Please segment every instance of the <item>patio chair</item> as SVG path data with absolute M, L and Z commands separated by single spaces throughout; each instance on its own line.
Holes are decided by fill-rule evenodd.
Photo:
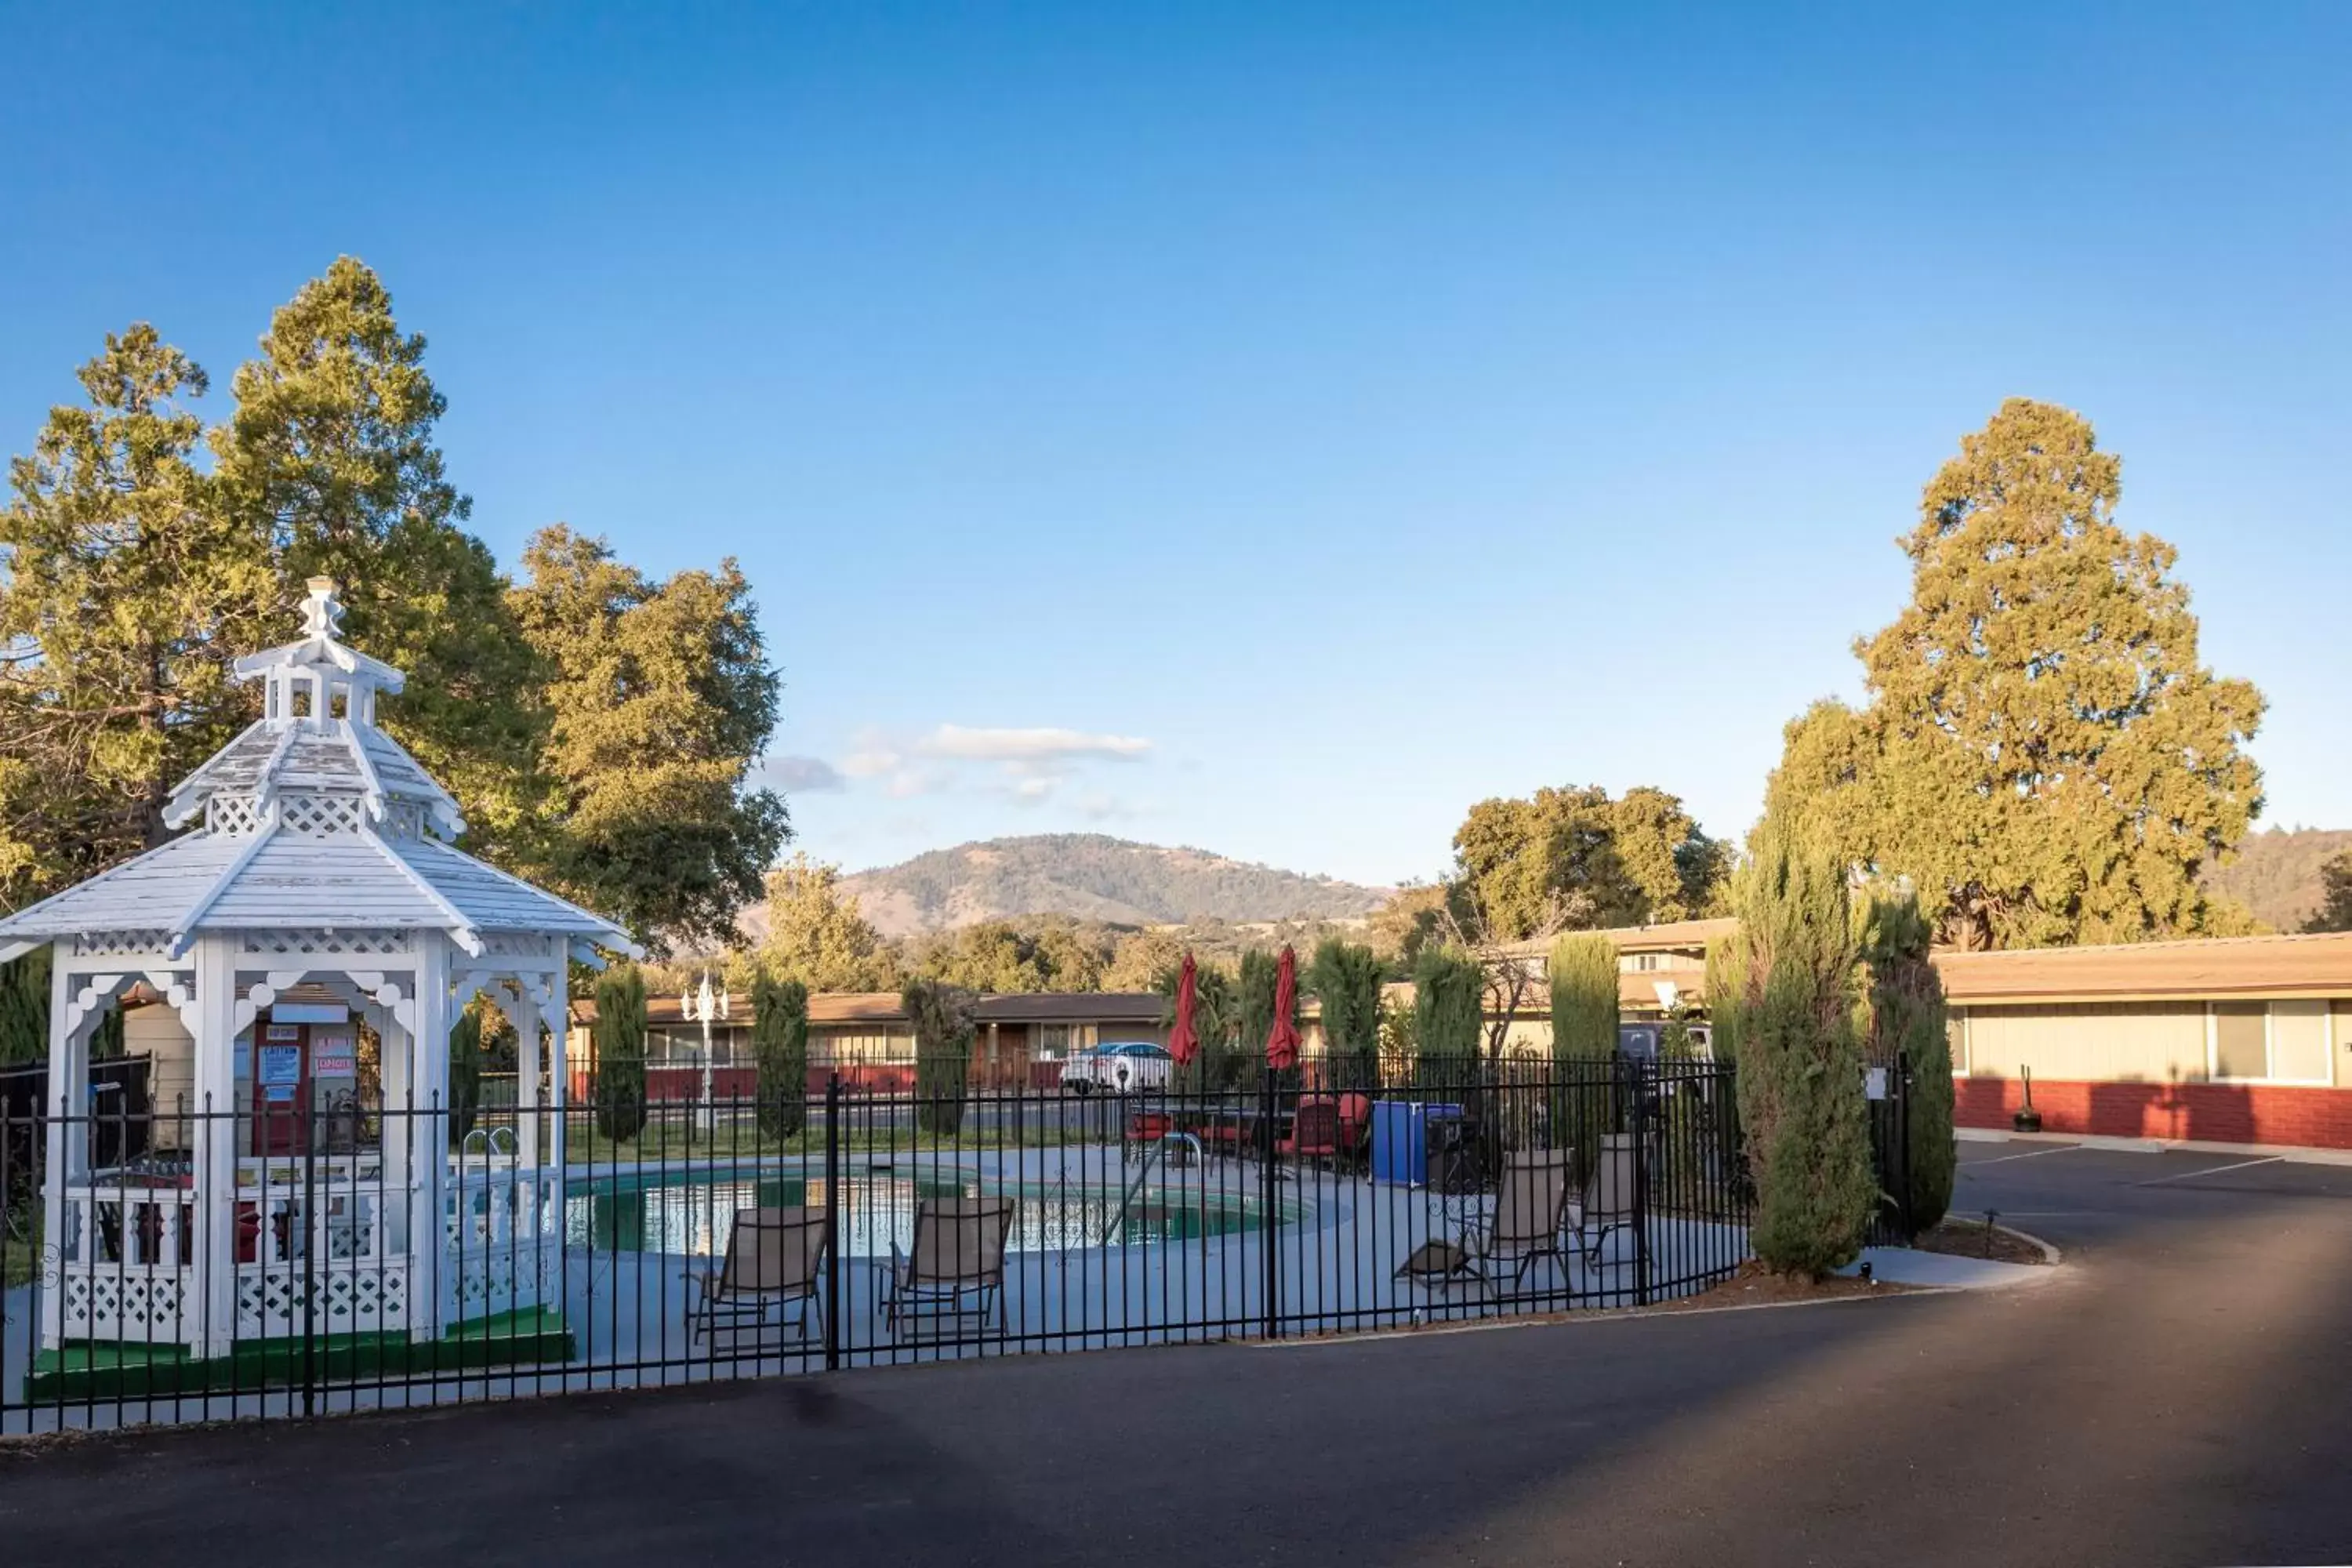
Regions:
M 1004 1302 L 1005 1257 L 1016 1201 L 1006 1195 L 919 1199 L 910 1251 L 902 1252 L 894 1240 L 885 1287 L 884 1315 L 886 1327 L 895 1335 L 909 1319 L 977 1316 L 984 1329 L 993 1315 L 999 1335 L 1009 1331 Z
M 1566 1268 L 1560 1240 L 1572 1155 L 1568 1150 L 1515 1152 L 1507 1155 L 1491 1215 L 1465 1225 L 1459 1246 L 1468 1270 L 1499 1295 L 1501 1268 L 1511 1267 L 1514 1289 L 1522 1283 L 1537 1261 L 1549 1256 Z
M 1370 1127 L 1373 1103 L 1370 1096 L 1359 1092 L 1341 1095 L 1338 1103 L 1340 1159 L 1349 1168 L 1362 1169 L 1369 1165 Z
M 740 1208 L 735 1215 L 721 1268 L 688 1272 L 688 1279 L 699 1291 L 689 1310 L 690 1336 L 696 1342 L 720 1328 L 766 1330 L 772 1310 L 798 1306 L 794 1324 L 801 1345 L 812 1342 L 808 1320 L 814 1314 L 818 1338 L 823 1335 L 824 1311 L 821 1291 L 830 1245 L 830 1231 L 823 1210 L 806 1207 Z M 784 1322 L 780 1315 L 773 1325 L 780 1330 Z
M 1633 1133 L 1606 1133 L 1600 1138 L 1600 1157 L 1582 1196 L 1569 1206 L 1569 1226 L 1572 1237 L 1590 1266 L 1599 1266 L 1601 1247 L 1612 1229 L 1636 1230 L 1635 1199 L 1639 1150 Z
M 1276 1155 L 1298 1161 L 1318 1160 L 1338 1162 L 1343 1151 L 1339 1105 L 1329 1098 L 1310 1097 L 1300 1100 L 1293 1115 L 1291 1134 L 1276 1140 Z

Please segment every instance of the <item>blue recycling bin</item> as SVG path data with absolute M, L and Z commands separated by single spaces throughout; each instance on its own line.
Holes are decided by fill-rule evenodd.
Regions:
M 1429 1152 L 1432 1145 L 1431 1126 L 1461 1120 L 1463 1113 L 1461 1104 L 1412 1101 L 1380 1101 L 1373 1107 L 1370 1144 L 1370 1163 L 1373 1180 L 1416 1187 L 1427 1185 L 1429 1176 Z

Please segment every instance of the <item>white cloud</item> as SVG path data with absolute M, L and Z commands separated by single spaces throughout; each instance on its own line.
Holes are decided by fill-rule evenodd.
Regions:
M 883 776 L 898 769 L 903 760 L 899 750 L 883 731 L 870 728 L 859 731 L 853 741 L 853 750 L 840 763 L 840 772 L 850 778 L 868 778 Z
M 942 723 L 918 743 L 917 750 L 925 755 L 959 760 L 1034 763 L 1084 759 L 1133 761 L 1150 754 L 1153 745 L 1148 739 L 1055 728 L 976 728 Z

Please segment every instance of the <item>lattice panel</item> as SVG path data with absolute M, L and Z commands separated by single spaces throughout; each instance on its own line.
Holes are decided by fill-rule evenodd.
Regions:
M 237 1332 L 244 1337 L 282 1337 L 308 1331 L 322 1334 L 377 1331 L 404 1328 L 408 1323 L 408 1276 L 404 1263 L 362 1269 L 320 1268 L 307 1281 L 299 1264 L 239 1269 Z M 315 1305 L 308 1303 L 306 1286 L 316 1290 Z
M 240 951 L 252 954 L 280 954 L 304 956 L 397 955 L 410 952 L 410 938 L 406 932 L 382 931 L 331 931 L 312 930 L 264 929 L 244 932 Z
M 79 934 L 74 940 L 73 952 L 79 958 L 161 952 L 167 948 L 171 940 L 169 931 L 156 930 L 130 930 L 126 931 L 104 931 Z
M 362 826 L 363 807 L 360 797 L 354 795 L 302 794 L 282 795 L 279 804 L 280 824 L 286 831 L 307 837 L 321 837 L 355 832 Z
M 466 1318 L 514 1310 L 537 1305 L 553 1292 L 549 1289 L 560 1266 L 551 1247 L 504 1246 L 486 1253 L 467 1252 L 452 1260 L 454 1279 L 450 1282 L 455 1317 Z
M 205 825 L 209 832 L 227 836 L 243 836 L 257 831 L 266 818 L 266 813 L 257 800 L 250 796 L 216 794 L 207 797 Z
M 70 1338 L 178 1341 L 187 1322 L 186 1273 L 177 1269 L 125 1268 L 115 1264 L 80 1269 L 68 1265 L 59 1283 L 64 1335 Z
M 411 838 L 423 837 L 426 827 L 426 815 L 423 807 L 414 802 L 394 801 L 387 804 L 381 829 L 387 837 Z

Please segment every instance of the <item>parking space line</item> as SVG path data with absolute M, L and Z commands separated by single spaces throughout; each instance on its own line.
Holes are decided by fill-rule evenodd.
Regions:
M 2284 1156 L 2273 1156 L 2189 1172 L 2181 1172 L 2134 1184 L 2137 1186 L 2145 1186 L 2196 1177 L 2205 1176 L 2284 1162 Z
M 1987 1160 L 1965 1161 L 1959 1163 L 1962 1168 L 1972 1169 L 1985 1165 L 2068 1152 L 2079 1152 L 2082 1145 L 2059 1145 L 2053 1147 L 2035 1150 L 2021 1153 L 2000 1156 Z

